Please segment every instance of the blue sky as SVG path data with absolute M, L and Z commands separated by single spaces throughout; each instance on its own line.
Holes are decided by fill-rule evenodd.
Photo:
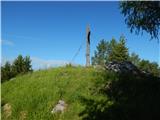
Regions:
M 63 64 L 70 62 L 72 58 L 81 44 L 83 43 L 82 48 L 77 56 L 73 62 L 77 64 L 85 65 L 85 47 L 86 27 L 88 23 L 90 25 L 91 33 L 91 56 L 93 55 L 96 48 L 96 46 L 101 39 L 104 39 L 108 41 L 113 37 L 118 40 L 123 33 L 127 40 L 126 44 L 129 49 L 130 53 L 133 52 L 137 53 L 140 57 L 140 58 L 158 62 L 160 61 L 159 54 L 159 45 L 156 40 L 150 41 L 150 36 L 144 32 L 142 36 L 140 35 L 136 35 L 130 32 L 125 23 L 124 18 L 119 9 L 118 2 L 52 2 L 24 2 L 2 2 L 2 24 L 2 32 L 1 36 L 2 42 L 2 62 L 8 60 L 12 60 L 20 54 L 24 56 L 29 55 L 33 59 L 33 68 L 52 66 Z

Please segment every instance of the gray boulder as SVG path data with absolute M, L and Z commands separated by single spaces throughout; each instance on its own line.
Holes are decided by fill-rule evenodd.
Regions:
M 116 72 L 117 73 L 126 73 L 139 74 L 140 72 L 140 71 L 135 65 L 128 61 L 119 62 L 113 61 L 111 62 L 110 62 L 105 65 L 105 69 Z
M 57 105 L 54 105 L 56 106 L 52 109 L 51 113 L 56 113 L 60 112 L 63 113 L 67 106 L 68 105 L 64 102 L 66 101 L 60 100 L 59 100 Z

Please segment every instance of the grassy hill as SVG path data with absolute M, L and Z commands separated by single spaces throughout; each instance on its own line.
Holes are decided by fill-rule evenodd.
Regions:
M 7 111 L 9 112 L 10 110 L 11 116 L 6 114 L 10 114 L 8 113 L 2 109 L 2 118 L 3 120 L 7 119 L 20 120 L 18 119 L 37 120 L 52 120 L 50 119 L 59 120 L 78 120 L 82 118 L 78 114 L 84 110 L 84 106 L 79 99 L 83 96 L 84 97 L 96 99 L 103 97 L 104 96 L 98 95 L 100 96 L 91 95 L 90 90 L 97 78 L 98 79 L 104 79 L 99 75 L 97 75 L 98 71 L 97 72 L 94 68 L 72 67 L 62 67 L 58 68 L 55 68 L 46 70 L 42 70 L 31 73 L 25 75 L 19 76 L 7 82 L 3 83 L 1 87 L 2 97 L 2 105 L 7 104 L 11 105 L 11 109 Z M 51 114 L 52 109 L 57 103 L 59 99 L 63 99 L 68 105 L 66 111 L 62 114 Z
M 75 67 L 60 67 L 46 70 L 35 71 L 35 72 L 24 75 L 17 76 L 17 77 L 9 81 L 2 84 L 1 88 L 2 104 L 1 102 L 2 112 L 1 110 L 3 120 L 83 120 L 147 120 L 151 120 L 160 119 L 160 81 L 159 77 L 151 76 L 141 76 L 129 74 L 124 74 L 120 75 L 106 71 L 104 72 L 93 68 Z M 60 99 L 64 100 L 67 104 L 66 110 L 62 113 L 51 114 L 52 109 L 57 103 Z

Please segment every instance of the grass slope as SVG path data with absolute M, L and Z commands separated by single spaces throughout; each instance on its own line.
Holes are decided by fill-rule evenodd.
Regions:
M 101 98 L 101 96 L 91 95 L 89 90 L 93 85 L 95 80 L 98 79 L 104 79 L 99 75 L 97 75 L 97 71 L 93 68 L 71 67 L 59 67 L 61 68 L 57 68 L 51 69 L 38 71 L 17 77 L 13 80 L 3 83 L 1 87 L 1 92 L 2 103 L 5 104 L 7 103 L 11 105 L 11 112 L 12 112 L 11 116 L 7 117 L 6 118 L 6 114 L 2 108 L 2 119 L 4 120 L 9 119 L 18 120 L 22 119 L 33 120 L 78 120 L 82 118 L 79 115 L 80 112 L 84 110 L 84 106 L 80 101 L 80 96 L 84 96 L 88 98 L 93 98 L 97 99 Z M 59 99 L 63 99 L 68 105 L 66 111 L 62 114 L 58 114 L 54 115 L 50 113 L 54 105 L 56 105 Z

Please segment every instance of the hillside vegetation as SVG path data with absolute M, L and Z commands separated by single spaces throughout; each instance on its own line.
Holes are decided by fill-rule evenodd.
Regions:
M 37 71 L 23 75 L 18 76 L 15 78 L 2 84 L 1 88 L 2 92 L 2 104 L 1 102 L 2 112 L 1 110 L 3 120 L 147 120 L 160 119 L 159 115 L 160 113 L 160 81 L 158 77 L 150 76 L 137 76 L 130 74 L 124 75 L 126 74 L 121 75 L 107 71 L 98 70 L 92 67 L 88 68 L 82 67 L 61 67 Z M 67 106 L 63 113 L 50 114 L 53 108 L 61 99 L 66 102 Z M 6 109 L 3 108 L 8 105 Z
M 90 93 L 89 89 L 93 86 L 94 81 L 99 77 L 101 79 L 100 75 L 97 76 L 96 72 L 93 68 L 71 67 L 63 67 L 61 68 L 57 68 L 45 70 L 38 71 L 14 78 L 14 79 L 9 81 L 2 84 L 2 105 L 6 104 L 7 103 L 11 105 L 11 112 L 12 112 L 11 116 L 7 115 L 6 116 L 7 112 L 5 113 L 2 109 L 2 118 L 3 120 L 7 119 L 11 119 L 18 120 L 24 118 L 28 119 L 29 120 L 47 120 L 51 119 L 60 120 L 58 119 L 65 120 L 76 120 L 80 119 L 79 114 L 84 108 L 84 107 L 79 100 L 83 96 L 96 98 L 96 96 L 91 96 Z M 63 99 L 68 105 L 66 111 L 62 114 L 57 114 L 55 115 L 51 114 L 51 111 L 54 106 L 60 99 Z

